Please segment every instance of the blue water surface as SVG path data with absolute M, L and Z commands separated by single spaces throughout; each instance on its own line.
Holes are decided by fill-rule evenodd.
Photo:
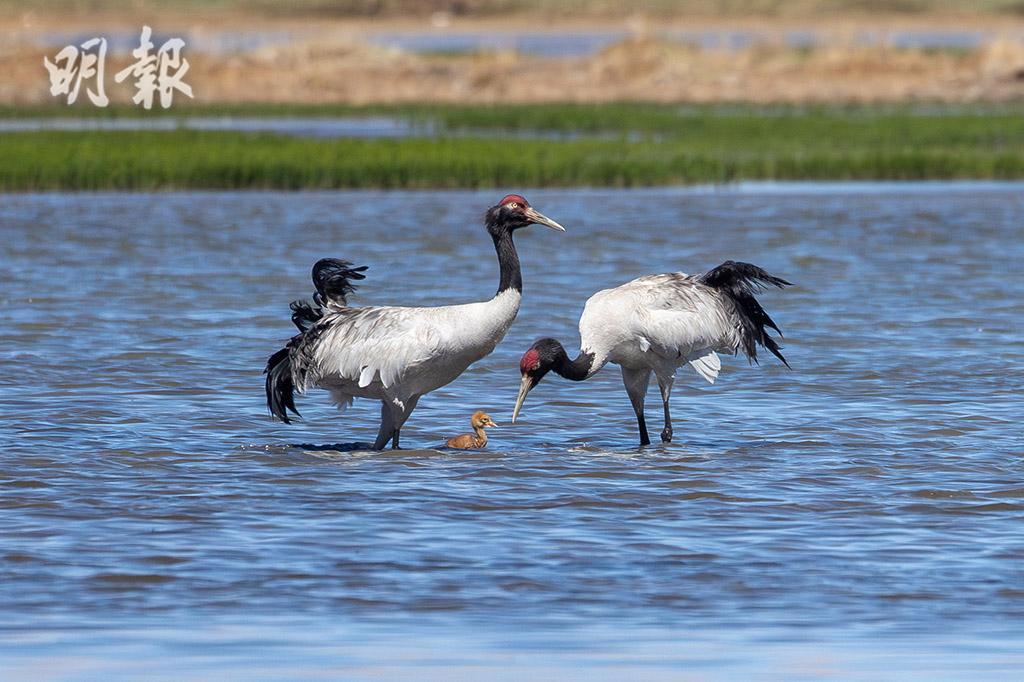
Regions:
M 526 286 L 520 318 L 496 352 L 423 401 L 402 435 L 407 451 L 374 453 L 352 448 L 375 435 L 378 406 L 361 402 L 339 417 L 322 392 L 299 399 L 305 422 L 290 426 L 269 421 L 263 400 L 262 364 L 292 334 L 287 303 L 310 293 L 309 268 L 321 256 L 337 256 L 370 266 L 358 303 L 427 305 L 485 299 L 494 292 L 498 271 L 481 213 L 510 187 L 491 191 L 5 195 L 0 204 L 0 660 L 3 679 L 272 679 L 326 677 L 349 679 L 1019 679 L 1024 663 L 1024 446 L 1020 433 L 1024 308 L 1021 184 L 928 183 L 875 185 L 745 185 L 721 188 L 522 190 L 535 206 L 568 227 L 566 235 L 535 228 L 518 233 Z M 518 358 L 536 337 L 553 334 L 575 351 L 577 318 L 589 294 L 645 273 L 704 270 L 727 259 L 751 261 L 795 283 L 760 299 L 782 328 L 792 372 L 768 357 L 758 367 L 730 357 L 714 387 L 683 371 L 674 396 L 676 442 L 638 449 L 632 413 L 614 366 L 582 385 L 550 378 L 532 393 L 520 424 L 507 424 L 519 383 Z M 435 446 L 463 430 L 475 409 L 486 409 L 501 425 L 484 452 L 447 452 Z M 657 425 L 660 411 L 652 391 L 648 420 Z

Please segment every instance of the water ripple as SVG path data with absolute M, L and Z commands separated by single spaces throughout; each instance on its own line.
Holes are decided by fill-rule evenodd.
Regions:
M 1018 230 L 1024 195 L 1018 185 L 861 187 L 529 191 L 532 202 L 570 228 L 566 235 L 520 234 L 526 292 L 519 320 L 499 349 L 454 383 L 425 398 L 402 436 L 410 451 L 370 453 L 377 407 L 359 404 L 339 419 L 321 394 L 301 400 L 305 422 L 289 428 L 266 419 L 260 371 L 268 353 L 290 335 L 287 302 L 308 293 L 308 264 L 328 254 L 372 265 L 360 301 L 426 304 L 489 296 L 497 277 L 490 246 L 477 223 L 493 192 L 399 192 L 29 195 L 3 197 L 0 462 L 0 599 L 7 615 L 0 655 L 24 674 L 32 659 L 62 660 L 67 670 L 141 670 L 142 662 L 170 656 L 184 667 L 146 669 L 142 677 L 243 675 L 256 659 L 282 677 L 303 676 L 305 661 L 338 663 L 356 677 L 372 677 L 373 662 L 408 655 L 387 677 L 438 677 L 449 659 L 501 678 L 482 662 L 495 652 L 535 659 L 538 677 L 576 677 L 638 665 L 669 680 L 680 665 L 713 677 L 763 677 L 757 662 L 825 650 L 839 662 L 822 673 L 915 671 L 926 677 L 1009 677 L 1021 668 L 1022 579 L 1024 500 L 1019 422 L 1024 280 L 1015 275 L 1024 254 Z M 496 429 L 487 451 L 462 453 L 437 448 L 480 407 L 506 423 L 518 386 L 517 357 L 539 335 L 576 342 L 575 321 L 588 294 L 649 271 L 702 270 L 727 258 L 753 261 L 797 283 L 762 300 L 784 329 L 793 371 L 726 358 L 722 378 L 712 388 L 683 373 L 675 392 L 676 442 L 638 449 L 629 403 L 611 369 L 581 386 L 550 379 L 534 392 L 521 424 Z M 204 663 L 191 653 L 222 650 Z

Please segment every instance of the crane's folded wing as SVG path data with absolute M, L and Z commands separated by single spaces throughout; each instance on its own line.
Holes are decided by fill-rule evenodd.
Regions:
M 432 322 L 431 309 L 392 307 L 370 307 L 343 311 L 324 318 L 314 354 L 314 367 L 305 383 L 312 385 L 328 380 L 348 380 L 364 388 L 377 380 L 389 388 L 409 372 L 421 367 L 443 351 L 443 337 Z
M 690 361 L 697 373 L 713 383 L 721 364 L 713 351 L 730 348 L 735 332 L 735 326 L 729 315 L 730 307 L 723 305 L 720 294 L 698 283 L 694 278 L 677 272 L 640 278 L 632 283 L 633 313 L 630 319 L 631 332 L 642 339 L 654 352 L 668 360 Z

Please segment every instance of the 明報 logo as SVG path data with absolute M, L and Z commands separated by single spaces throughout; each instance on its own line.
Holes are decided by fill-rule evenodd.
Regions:
M 155 52 L 150 26 L 143 26 L 139 46 L 131 52 L 135 62 L 114 75 L 114 81 L 118 84 L 130 79 L 136 91 L 131 101 L 148 109 L 152 107 L 155 96 L 159 95 L 160 106 L 165 109 L 171 106 L 176 91 L 193 98 L 192 88 L 183 79 L 189 68 L 189 62 L 181 55 L 186 43 L 180 38 L 169 38 Z M 50 94 L 56 97 L 66 97 L 67 104 L 74 104 L 84 86 L 86 96 L 95 106 L 106 107 L 109 103 L 105 87 L 105 64 L 107 52 L 107 40 L 103 37 L 95 37 L 76 45 L 67 45 L 57 53 L 52 62 L 45 56 L 43 61 L 51 82 Z

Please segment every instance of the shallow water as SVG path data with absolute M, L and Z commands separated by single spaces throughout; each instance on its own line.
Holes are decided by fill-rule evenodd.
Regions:
M 342 39 L 357 43 L 368 43 L 415 53 L 455 54 L 500 51 L 513 51 L 526 55 L 550 58 L 586 57 L 630 38 L 635 33 L 622 29 L 531 30 L 480 31 L 437 28 L 405 30 L 370 30 L 339 34 L 336 29 L 251 30 L 240 31 L 233 27 L 227 30 L 183 28 L 152 36 L 155 45 L 174 37 L 184 39 L 187 50 L 217 55 L 228 55 L 284 45 Z M 1024 32 L 1010 28 L 1000 31 L 988 29 L 858 29 L 839 35 L 810 26 L 785 29 L 666 29 L 648 28 L 646 33 L 660 39 L 709 49 L 740 50 L 762 45 L 782 45 L 799 49 L 828 46 L 837 42 L 864 47 L 886 46 L 901 49 L 935 49 L 966 50 L 977 49 L 994 40 L 1024 41 Z M 96 32 L 28 32 L 27 39 L 47 47 L 78 45 L 97 36 Z M 139 45 L 139 30 L 100 30 L 112 53 L 126 54 Z
M 373 43 L 409 52 L 430 53 L 470 53 L 500 50 L 551 58 L 585 57 L 595 54 L 615 44 L 629 39 L 634 34 L 625 30 L 529 31 L 488 32 L 443 31 L 419 31 L 377 32 L 358 37 Z M 826 47 L 837 42 L 835 35 L 809 27 L 789 30 L 651 29 L 648 33 L 658 39 L 714 50 L 741 50 L 763 45 L 782 45 L 797 49 Z M 1019 31 L 997 32 L 984 30 L 912 30 L 857 30 L 840 38 L 838 42 L 861 47 L 890 47 L 900 49 L 937 49 L 968 50 L 977 49 L 998 38 L 1020 42 L 1024 37 Z
M 1018 679 L 1024 660 L 1024 448 L 1020 434 L 1024 281 L 1019 274 L 1024 184 L 750 185 L 720 189 L 531 190 L 530 201 L 569 228 L 565 235 L 537 228 L 518 234 L 526 285 L 521 316 L 498 350 L 454 383 L 424 398 L 402 436 L 405 452 L 351 451 L 375 435 L 377 406 L 363 402 L 339 418 L 320 392 L 299 399 L 306 421 L 291 427 L 268 421 L 260 373 L 265 359 L 291 334 L 287 303 L 309 293 L 308 268 L 320 256 L 341 256 L 371 267 L 358 301 L 370 303 L 448 303 L 488 297 L 498 280 L 492 248 L 478 221 L 500 192 L 186 193 L 4 195 L 0 201 L 0 359 L 0 614 L 0 663 L 5 679 L 141 677 L 387 678 L 810 679 L 833 676 L 857 679 Z M 646 272 L 705 269 L 729 258 L 752 261 L 797 284 L 760 298 L 784 330 L 791 371 L 768 359 L 759 367 L 731 357 L 714 387 L 683 371 L 675 391 L 676 443 L 637 449 L 631 412 L 614 366 L 582 385 L 548 379 L 530 396 L 520 425 L 507 425 L 518 384 L 517 358 L 537 336 L 554 334 L 575 349 L 575 321 L 588 294 Z M 501 425 L 483 453 L 424 450 L 461 431 L 475 408 L 487 409 Z M 659 411 L 652 391 L 648 413 L 656 432 Z
M 226 131 L 253 133 L 270 133 L 300 137 L 331 138 L 392 138 L 431 135 L 435 133 L 434 126 L 414 124 L 397 118 L 383 116 L 349 117 L 243 117 L 184 116 L 178 117 L 122 118 L 24 118 L 0 119 L 0 132 L 71 131 L 135 131 L 140 130 L 163 131 L 183 130 Z
M 226 131 L 248 133 L 268 133 L 298 137 L 332 139 L 350 138 L 367 139 L 426 137 L 454 137 L 561 140 L 584 139 L 620 139 L 623 135 L 616 133 L 592 133 L 582 134 L 572 131 L 544 130 L 503 130 L 499 128 L 483 128 L 447 129 L 432 121 L 410 121 L 388 116 L 292 117 L 181 116 L 176 117 L 126 118 L 69 118 L 65 117 L 0 119 L 0 132 L 77 131 L 170 131 L 179 130 Z M 630 140 L 641 139 L 640 133 L 630 132 L 625 135 Z
M 411 121 L 385 116 L 317 117 L 286 117 L 182 116 L 177 117 L 125 118 L 69 118 L 65 117 L 0 119 L 0 132 L 77 131 L 170 131 L 179 130 L 224 131 L 247 133 L 269 133 L 296 137 L 334 139 L 353 138 L 357 139 L 459 137 L 483 138 L 565 140 L 580 139 L 621 139 L 620 133 L 592 133 L 582 134 L 571 131 L 545 130 L 503 130 L 499 128 L 483 128 L 447 129 L 431 121 Z M 627 139 L 636 140 L 642 137 L 638 132 L 626 133 Z

